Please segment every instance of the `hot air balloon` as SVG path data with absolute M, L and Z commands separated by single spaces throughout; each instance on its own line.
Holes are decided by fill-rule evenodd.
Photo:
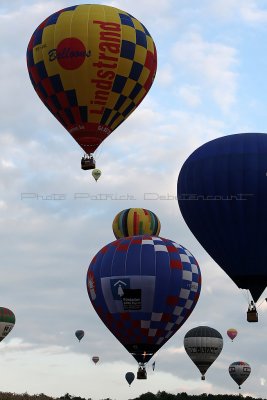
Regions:
M 137 379 L 146 379 L 145 365 L 152 357 L 175 333 L 187 319 L 196 305 L 201 290 L 201 273 L 197 262 L 190 252 L 182 246 L 170 240 L 154 236 L 140 235 L 119 239 L 106 245 L 96 254 L 88 268 L 87 279 L 87 288 L 89 297 L 96 312 L 107 327 L 139 364 Z
M 99 359 L 99 357 L 98 356 L 94 356 L 93 355 L 92 360 L 96 365 L 98 363 Z
M 101 175 L 101 171 L 98 169 L 94 169 L 92 172 L 92 175 L 94 178 L 96 182 L 100 177 Z
M 79 341 L 80 343 L 80 341 L 84 336 L 84 331 L 82 330 L 77 330 L 75 333 L 75 335 Z
M 125 378 L 129 385 L 130 386 L 132 385 L 130 384 L 134 381 L 135 377 L 134 373 L 132 372 L 128 372 L 125 374 Z
M 236 329 L 232 328 L 231 328 L 227 330 L 227 334 L 229 338 L 233 341 L 235 337 L 236 337 L 238 333 Z
M 267 135 L 262 133 L 242 133 L 223 137 L 211 141 L 201 146 L 190 155 L 183 165 L 178 178 L 178 201 L 181 212 L 186 223 L 199 242 L 215 261 L 228 275 L 240 289 L 248 289 L 256 303 L 267 284 L 267 270 L 266 266 L 267 252 L 267 238 L 266 234 L 267 214 L 267 186 L 266 182 L 267 160 Z M 257 315 L 253 301 L 248 313 L 248 320 L 257 321 Z
M 13 312 L 7 308 L 4 307 L 0 307 L 0 342 L 8 335 L 13 328 L 15 324 L 15 316 Z
M 241 386 L 243 383 L 249 376 L 251 372 L 251 368 L 249 364 L 245 362 L 241 361 L 236 361 L 238 362 L 233 362 L 229 367 L 229 373 L 233 380 L 239 385 L 239 389 L 241 389 Z
M 157 216 L 151 211 L 146 209 L 140 208 L 131 208 L 120 211 L 115 217 L 112 225 L 113 233 L 117 239 L 130 236 L 147 234 L 148 235 L 158 236 L 160 232 L 161 225 L 159 220 Z
M 202 375 L 201 379 L 205 381 L 205 374 L 208 369 L 213 363 L 217 358 L 221 352 L 223 347 L 223 340 L 222 336 L 216 329 L 205 326 L 199 326 L 188 331 L 184 338 L 184 346 L 186 351 L 188 355 L 200 371 Z
M 157 57 L 155 45 L 151 36 L 142 23 L 126 12 L 110 6 L 91 4 L 82 4 L 65 8 L 54 13 L 44 20 L 37 28 L 30 39 L 27 50 L 27 64 L 30 77 L 33 86 L 38 95 L 48 109 L 70 134 L 85 152 L 80 166 L 84 169 L 95 169 L 95 161 L 92 155 L 101 143 L 133 112 L 147 94 L 153 82 L 157 66 Z

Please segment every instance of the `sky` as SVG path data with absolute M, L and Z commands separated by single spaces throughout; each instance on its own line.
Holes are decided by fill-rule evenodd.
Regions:
M 182 218 L 176 198 L 177 177 L 184 162 L 195 149 L 208 141 L 225 135 L 242 132 L 266 132 L 267 82 L 266 77 L 267 55 L 267 1 L 245 0 L 124 0 L 97 2 L 123 9 L 141 21 L 153 37 L 158 52 L 158 71 L 149 93 L 132 115 L 106 139 L 97 152 L 97 165 L 103 173 L 96 184 L 89 173 L 80 169 L 82 150 L 40 101 L 31 84 L 26 65 L 26 49 L 33 31 L 45 18 L 60 9 L 76 4 L 69 0 L 0 0 L 0 49 L 1 65 L 0 84 L 2 95 L 0 99 L 0 275 L 1 306 L 12 309 L 16 316 L 16 326 L 0 346 L 1 391 L 32 394 L 43 393 L 56 397 L 67 393 L 97 400 L 109 397 L 114 400 L 130 399 L 148 391 L 186 392 L 190 394 L 212 393 L 237 394 L 239 389 L 228 373 L 228 366 L 235 361 L 243 360 L 251 364 L 252 374 L 242 386 L 242 394 L 266 398 L 267 386 L 267 302 L 259 308 L 259 323 L 250 325 L 246 320 L 247 299 L 244 291 L 240 290 L 210 257 L 196 240 Z M 118 212 L 129 207 L 145 207 L 158 215 L 162 225 L 161 236 L 171 239 L 190 250 L 200 265 L 203 281 L 200 298 L 190 318 L 155 356 L 156 368 L 154 372 L 148 364 L 148 379 L 144 381 L 135 380 L 130 388 L 123 377 L 127 371 L 137 372 L 137 364 L 132 357 L 106 328 L 93 309 L 86 291 L 86 273 L 91 260 L 104 245 L 114 240 L 111 223 Z M 224 350 L 206 374 L 206 381 L 201 381 L 199 372 L 184 351 L 183 338 L 188 330 L 199 325 L 207 325 L 218 330 L 224 338 Z M 238 329 L 238 337 L 232 343 L 226 334 L 227 328 Z M 77 329 L 84 329 L 85 335 L 79 344 L 74 334 Z M 91 360 L 95 354 L 101 358 L 96 366 Z

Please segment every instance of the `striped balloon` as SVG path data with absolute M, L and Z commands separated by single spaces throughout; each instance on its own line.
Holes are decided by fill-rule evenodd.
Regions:
M 118 213 L 114 219 L 112 226 L 115 237 L 118 239 L 125 237 L 140 235 L 147 235 L 158 236 L 160 232 L 161 225 L 159 220 L 157 216 L 151 211 L 146 209 L 140 208 L 129 208 L 122 211 Z

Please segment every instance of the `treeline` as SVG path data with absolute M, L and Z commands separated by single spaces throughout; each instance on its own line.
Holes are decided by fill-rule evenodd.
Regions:
M 267 400 L 266 398 L 254 398 L 249 396 L 235 395 L 225 395 L 221 394 L 217 395 L 208 394 L 204 393 L 200 395 L 189 395 L 183 391 L 183 393 L 171 394 L 164 391 L 160 392 L 160 390 L 156 395 L 150 392 L 143 394 L 136 398 L 127 400 L 242 400 Z M 68 394 L 68 393 L 58 398 L 50 397 L 42 393 L 37 395 L 30 395 L 26 393 L 22 394 L 8 393 L 4 392 L 0 392 L 0 400 L 93 400 L 90 398 L 84 398 L 75 396 Z M 115 400 L 117 399 L 105 398 L 98 400 Z
M 132 399 L 128 399 L 131 400 L 241 400 L 239 399 L 248 400 L 267 400 L 265 399 L 259 398 L 255 398 L 248 396 L 242 396 L 241 394 L 237 395 L 226 395 L 222 394 L 216 395 L 208 394 L 204 393 L 200 395 L 188 395 L 187 393 L 183 392 L 184 393 L 171 394 L 164 391 L 154 394 L 149 392 L 141 395 L 139 397 Z M 105 399 L 108 400 L 110 399 Z

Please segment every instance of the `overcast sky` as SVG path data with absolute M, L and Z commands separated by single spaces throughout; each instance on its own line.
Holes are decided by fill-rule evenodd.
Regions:
M 119 400 L 134 398 L 147 391 L 187 392 L 191 394 L 210 393 L 238 393 L 237 386 L 228 374 L 228 366 L 235 361 L 243 360 L 251 364 L 252 374 L 243 385 L 242 394 L 265 398 L 267 390 L 267 308 L 265 303 L 259 308 L 259 324 L 249 324 L 246 320 L 246 297 L 204 251 L 186 226 L 175 198 L 178 173 L 184 161 L 197 147 L 214 138 L 240 132 L 267 132 L 267 86 L 267 0 L 125 0 L 98 2 L 123 9 L 139 19 L 150 32 L 157 46 L 158 70 L 152 89 L 139 107 L 101 146 L 97 153 L 97 165 L 103 173 L 96 184 L 89 173 L 80 169 L 82 150 L 40 101 L 30 82 L 26 65 L 26 49 L 33 31 L 46 17 L 60 9 L 76 4 L 69 0 L 0 0 L 0 50 L 1 64 L 0 85 L 2 94 L 0 98 L 0 238 L 1 242 L 0 279 L 1 306 L 10 308 L 16 314 L 16 324 L 12 332 L 0 345 L 1 391 L 37 393 L 58 396 L 69 393 L 98 400 L 107 397 Z M 136 362 L 106 328 L 91 306 L 86 289 L 86 275 L 91 259 L 104 245 L 114 240 L 111 223 L 118 211 L 131 207 L 143 207 L 157 213 L 162 225 L 161 235 L 187 247 L 199 262 L 203 278 L 202 290 L 198 304 L 187 322 L 157 354 L 155 372 L 149 364 L 147 381 L 134 381 L 130 389 L 124 378 L 126 371 L 137 371 Z M 224 339 L 224 350 L 206 375 L 206 381 L 200 381 L 200 373 L 183 350 L 183 337 L 188 330 L 199 325 L 208 325 L 220 331 Z M 233 344 L 226 335 L 227 328 L 236 328 L 239 333 Z M 80 344 L 73 334 L 79 328 L 86 332 Z M 96 367 L 90 359 L 95 354 L 101 358 Z

